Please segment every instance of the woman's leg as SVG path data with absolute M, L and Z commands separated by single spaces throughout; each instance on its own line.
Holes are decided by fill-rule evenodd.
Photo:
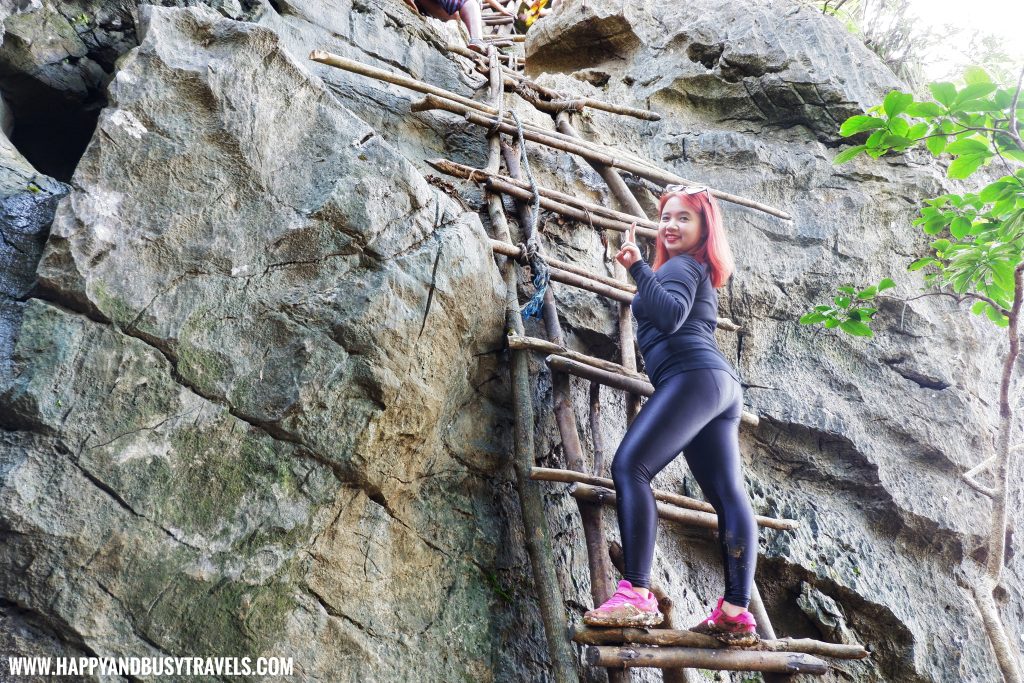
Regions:
M 726 407 L 721 414 L 708 422 L 692 440 L 684 452 L 688 464 L 705 496 L 717 512 L 719 524 L 719 542 L 725 576 L 725 601 L 742 608 L 748 607 L 752 589 L 758 549 L 757 526 L 743 480 L 738 434 L 742 407 L 742 386 L 724 371 L 715 369 Z
M 471 40 L 478 40 L 482 38 L 482 15 L 479 0 L 466 0 L 460 9 L 459 14 L 469 33 Z
M 613 459 L 611 472 L 616 488 L 618 520 L 625 564 L 624 578 L 635 586 L 648 587 L 657 530 L 657 514 L 651 479 L 679 454 L 711 419 L 718 415 L 721 409 L 717 380 L 709 368 L 682 372 L 667 379 L 646 402 L 628 429 Z

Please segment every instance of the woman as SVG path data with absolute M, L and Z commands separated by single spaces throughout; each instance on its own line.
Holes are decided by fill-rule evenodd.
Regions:
M 628 269 L 638 286 L 631 306 L 637 321 L 637 340 L 655 390 L 626 432 L 611 465 L 617 496 L 617 511 L 625 565 L 624 577 L 611 599 L 585 614 L 584 623 L 600 626 L 652 626 L 664 619 L 649 588 L 658 516 L 650 480 L 682 451 L 704 495 L 717 512 L 721 555 L 725 574 L 725 592 L 708 618 L 690 630 L 710 634 L 733 644 L 756 644 L 756 624 L 748 609 L 757 555 L 757 527 L 742 477 L 738 437 L 743 392 L 736 372 L 722 354 L 714 338 L 717 319 L 717 292 L 733 271 L 733 259 L 725 235 L 717 202 L 704 187 L 669 186 L 659 202 L 660 217 L 653 268 L 644 261 L 635 242 L 635 222 L 615 258 Z

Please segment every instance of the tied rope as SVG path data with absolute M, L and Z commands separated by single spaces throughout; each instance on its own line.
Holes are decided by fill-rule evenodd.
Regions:
M 542 318 L 543 301 L 550 278 L 550 274 L 545 261 L 540 254 L 540 244 L 537 238 L 536 220 L 539 216 L 540 204 L 540 193 L 532 173 L 527 154 L 526 145 L 522 123 L 514 110 L 508 111 L 516 123 L 521 163 L 531 187 L 531 191 L 533 196 L 531 205 L 532 217 L 526 219 L 532 223 L 529 237 L 524 247 L 525 256 L 533 274 L 532 282 L 535 288 L 534 294 L 523 308 L 521 313 L 527 318 Z

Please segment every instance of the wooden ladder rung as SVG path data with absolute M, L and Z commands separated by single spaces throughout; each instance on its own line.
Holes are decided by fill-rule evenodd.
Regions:
M 730 647 L 713 637 L 687 630 L 654 628 L 636 628 L 592 627 L 575 623 L 570 629 L 570 637 L 574 642 L 586 645 L 644 645 L 679 646 L 709 649 L 718 649 Z M 757 645 L 742 651 L 760 651 L 797 653 L 841 659 L 864 659 L 870 654 L 862 645 L 830 643 L 811 639 L 780 638 L 767 640 L 763 638 Z
M 594 487 L 600 487 L 611 492 L 615 490 L 614 481 L 609 478 L 585 474 L 580 472 L 553 468 L 531 467 L 530 478 L 535 480 L 556 481 L 567 483 L 577 483 Z M 716 514 L 713 506 L 709 503 L 686 496 L 654 488 L 655 499 L 675 508 L 712 514 Z M 760 526 L 782 530 L 796 529 L 800 524 L 798 520 L 783 518 L 777 518 L 755 515 L 755 519 Z
M 654 386 L 649 382 L 598 368 L 558 355 L 550 355 L 545 358 L 548 365 L 554 369 L 621 390 L 648 397 L 654 393 Z M 757 416 L 744 410 L 741 415 L 741 424 L 753 427 L 758 426 L 759 420 Z
M 687 508 L 656 500 L 656 510 L 659 518 L 695 527 L 710 529 L 718 529 L 718 518 L 716 514 Z M 575 498 L 593 503 L 616 506 L 617 494 L 613 489 L 575 482 L 569 486 L 569 493 Z M 800 524 L 795 520 L 771 520 L 767 518 L 759 517 L 757 522 L 762 526 L 783 530 L 796 528 Z M 762 523 L 761 520 L 771 521 L 770 524 Z
M 667 669 L 684 668 L 699 668 L 717 670 L 770 672 L 789 674 L 808 674 L 823 675 L 830 669 L 825 661 L 808 654 L 793 652 L 772 652 L 752 650 L 700 648 L 673 646 L 650 646 L 636 645 L 622 646 L 606 645 L 602 646 L 586 646 L 585 659 L 589 665 L 612 668 L 647 667 Z

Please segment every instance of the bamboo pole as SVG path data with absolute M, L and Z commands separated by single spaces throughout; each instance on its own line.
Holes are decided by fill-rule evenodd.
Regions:
M 577 501 L 586 544 L 591 583 L 591 596 L 596 605 L 602 603 L 612 595 L 615 589 L 612 581 L 610 564 L 607 559 L 606 536 L 600 506 Z M 584 473 L 584 458 L 572 402 L 569 375 L 552 370 L 551 377 L 554 416 L 559 433 L 566 465 L 569 469 Z M 565 338 L 560 323 L 554 296 L 554 285 L 549 285 L 544 292 L 542 316 L 550 342 L 561 348 L 565 347 Z M 525 243 L 537 238 L 536 223 L 539 217 L 532 206 L 525 203 L 519 204 L 520 222 Z M 521 179 L 520 159 L 517 154 L 504 154 L 510 177 Z M 626 683 L 627 675 L 615 676 L 613 683 Z M 543 247 L 537 239 L 538 253 L 543 257 Z M 533 193 L 527 193 L 531 200 Z
M 639 228 L 648 228 L 654 232 L 650 236 L 655 237 L 658 226 L 657 222 L 648 219 L 642 215 L 633 215 L 584 200 L 578 196 L 572 195 L 543 187 L 538 187 L 541 196 L 549 198 L 581 210 L 619 221 L 628 225 L 635 221 Z M 499 174 L 489 174 L 482 170 L 444 159 L 433 159 L 426 162 L 434 168 L 447 175 L 475 182 L 484 182 L 488 179 L 493 178 L 526 190 L 530 189 L 527 183 Z M 639 230 L 639 234 L 646 234 Z
M 624 158 L 615 150 L 594 144 L 584 145 L 577 142 L 568 142 L 546 132 L 542 133 L 535 130 L 525 130 L 525 137 L 530 140 L 553 148 L 572 153 L 587 159 L 631 173 L 663 185 L 671 184 L 694 185 L 700 184 L 654 167 L 636 163 Z M 516 133 L 515 125 L 481 114 L 478 109 L 428 93 L 424 99 L 412 105 L 412 112 L 440 109 L 463 115 L 466 120 L 475 125 L 490 128 L 496 125 L 500 132 L 511 135 Z M 756 201 L 718 190 L 710 189 L 711 194 L 722 200 L 758 210 L 788 220 L 792 218 L 788 213 Z
M 585 653 L 586 660 L 590 665 L 610 668 L 637 667 L 672 668 L 684 667 L 720 670 L 815 674 L 821 675 L 828 672 L 828 665 L 823 661 L 811 655 L 793 652 L 771 652 L 761 651 L 693 648 L 673 646 L 652 647 L 642 646 L 623 647 L 619 646 L 587 646 Z
M 575 642 L 588 645 L 628 644 L 691 647 L 709 649 L 719 649 L 729 647 L 718 639 L 708 635 L 685 630 L 657 628 L 626 628 L 590 627 L 580 624 L 575 624 L 570 627 L 571 638 Z M 867 658 L 870 653 L 860 644 L 836 644 L 806 638 L 800 639 L 784 638 L 782 639 L 762 640 L 755 646 L 742 649 L 748 651 L 792 652 L 850 660 Z
M 607 386 L 648 397 L 654 393 L 654 387 L 649 382 L 645 382 L 603 370 L 556 355 L 550 355 L 545 359 L 549 365 L 565 372 L 593 381 L 598 381 Z M 759 421 L 756 415 L 743 411 L 741 418 L 741 425 L 756 427 Z
M 544 468 L 534 466 L 531 470 L 531 478 L 536 480 L 553 481 L 568 483 L 580 483 L 615 490 L 614 481 L 609 478 L 553 468 Z M 671 492 L 653 489 L 655 499 L 683 508 L 715 514 L 715 510 L 709 503 Z M 785 518 L 774 518 L 758 515 L 754 516 L 759 526 L 781 530 L 791 530 L 800 526 L 799 521 Z
M 630 216 L 638 220 L 648 220 L 639 203 L 614 169 L 606 165 L 600 164 L 588 159 L 588 163 L 603 179 L 625 215 Z M 623 366 L 631 370 L 636 370 L 636 352 L 633 331 L 633 319 L 631 306 L 619 304 L 618 327 L 620 346 L 620 358 Z M 568 114 L 564 112 L 556 116 L 556 125 L 562 134 L 571 139 L 582 140 L 581 136 L 570 126 Z M 631 393 L 626 396 L 625 408 L 627 425 L 631 424 L 640 409 L 640 397 Z M 623 281 L 627 281 L 627 269 L 616 260 L 614 267 L 616 277 Z M 612 247 L 620 247 L 624 236 L 619 234 L 612 241 Z
M 559 683 L 573 683 L 579 679 L 575 663 L 576 657 L 565 636 L 568 620 L 558 580 L 540 487 L 528 478 L 535 456 L 535 446 L 533 436 L 534 414 L 530 384 L 528 351 L 512 350 L 511 374 L 515 419 L 514 442 L 515 458 L 513 462 L 527 547 L 555 680 Z M 524 329 L 517 296 L 517 279 L 514 260 L 508 259 L 500 266 L 506 289 L 506 328 L 523 335 Z M 498 239 L 508 242 L 511 238 L 500 197 L 491 193 L 486 199 L 492 226 Z M 492 59 L 490 96 L 500 108 L 503 91 L 495 54 Z M 489 136 L 488 169 L 497 173 L 500 163 L 499 136 L 495 133 Z

